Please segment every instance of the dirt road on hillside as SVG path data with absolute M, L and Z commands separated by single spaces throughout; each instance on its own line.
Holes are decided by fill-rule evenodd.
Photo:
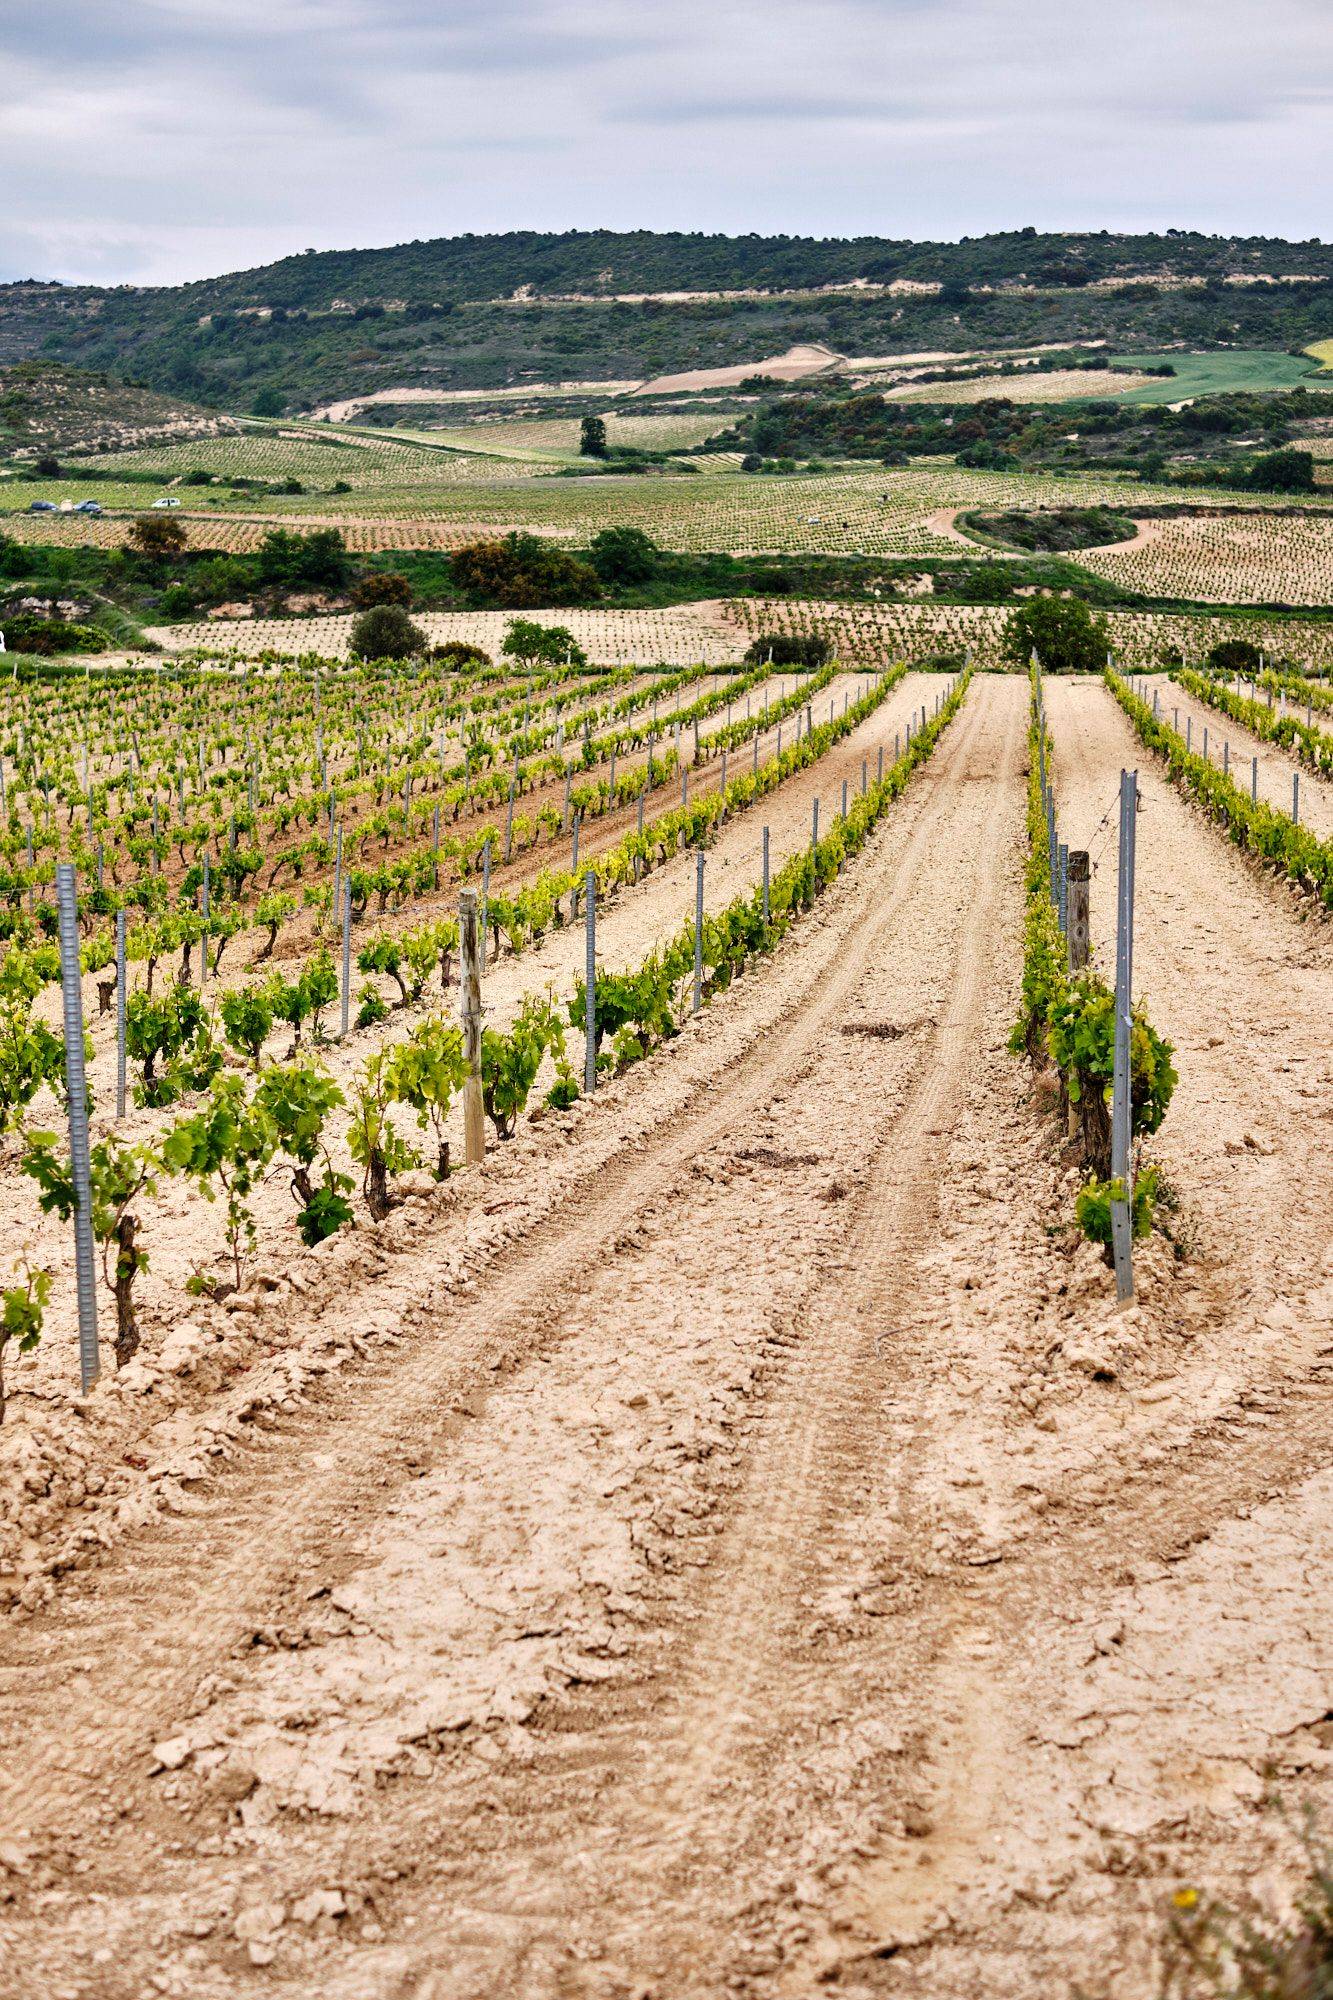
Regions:
M 1255 1806 L 1270 1765 L 1314 1769 L 1333 1682 L 1327 1635 L 1333 1352 L 1317 1352 L 1319 1218 L 1261 1177 L 1249 1184 L 1249 1227 L 1273 1252 L 1239 1251 L 1229 1272 L 1146 1251 L 1136 1307 L 1117 1315 L 1105 1270 L 1065 1229 L 1075 1184 L 1008 1039 L 1019 974 L 1026 689 L 987 676 L 883 827 L 810 918 L 664 1053 L 462 1183 L 324 1251 L 266 1313 L 270 1343 L 295 1355 L 355 1331 L 362 1353 L 247 1425 L 223 1422 L 216 1383 L 177 1381 L 180 1507 L 65 1578 L 47 1610 L 0 1633 L 1 1952 L 22 1989 L 96 2000 L 243 2000 L 275 1992 L 315 2000 L 805 1999 L 813 1991 L 1041 1997 L 1072 1990 L 1146 2000 L 1168 1892 L 1203 1862 L 1254 1869 L 1276 1846 Z M 1139 846 L 1197 895 L 1183 941 L 1144 925 L 1144 973 L 1154 1011 L 1185 1040 L 1216 899 L 1237 904 L 1225 941 L 1303 1053 L 1298 926 L 1209 828 L 1148 791 L 1170 847 Z M 1085 822 L 1126 756 L 1120 714 L 1097 687 L 1049 695 L 1067 821 Z M 1208 1102 L 1183 1096 L 1173 1165 L 1191 1214 L 1219 1200 Z M 1285 1164 L 1317 1178 L 1322 1137 L 1311 1109 Z M 1263 1280 L 1299 1298 L 1253 1330 Z M 1213 1350 L 1229 1352 L 1230 1389 L 1194 1377 Z

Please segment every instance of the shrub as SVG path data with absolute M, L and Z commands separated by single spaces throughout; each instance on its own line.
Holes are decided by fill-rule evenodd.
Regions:
M 597 572 L 553 543 L 531 534 L 515 532 L 501 539 L 481 541 L 457 549 L 450 562 L 454 582 L 474 605 L 513 609 L 571 605 L 597 601 L 601 588 Z
M 1286 492 L 1313 492 L 1316 487 L 1313 455 L 1309 450 L 1286 449 L 1260 456 L 1251 467 L 1241 483 L 1252 490 Z
M 430 653 L 430 659 L 447 667 L 459 669 L 474 667 L 488 667 L 492 665 L 491 656 L 480 647 L 460 640 L 450 640 L 432 647 Z
M 408 577 L 398 572 L 372 572 L 359 580 L 352 590 L 351 601 L 356 610 L 368 610 L 380 605 L 396 605 L 410 610 L 413 598 L 412 586 Z
M 81 654 L 102 652 L 108 649 L 107 635 L 97 628 L 88 624 L 21 615 L 5 620 L 4 628 L 9 650 L 47 656 L 74 653 Z
M 832 642 L 824 636 L 815 634 L 779 634 L 759 636 L 748 648 L 744 657 L 748 664 L 763 664 L 770 660 L 774 666 L 816 670 L 828 663 L 833 651 Z
M 1260 649 L 1248 641 L 1234 638 L 1220 641 L 1211 648 L 1207 656 L 1207 664 L 1212 670 L 1231 676 L 1253 677 L 1262 667 L 1262 655 Z
M 425 635 L 400 605 L 382 604 L 360 613 L 353 623 L 350 644 L 351 654 L 364 660 L 386 659 L 401 660 L 424 653 L 429 645 Z

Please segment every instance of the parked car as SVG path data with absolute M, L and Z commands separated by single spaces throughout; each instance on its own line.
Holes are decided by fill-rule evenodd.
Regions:
M 95 499 L 90 498 L 78 503 L 73 510 L 77 513 L 93 516 L 101 516 L 103 512 L 102 504 Z
M 31 502 L 27 511 L 32 514 L 58 511 L 56 504 L 50 501 L 38 499 Z
M 180 498 L 169 496 L 164 496 L 155 500 L 152 504 L 153 509 L 159 510 L 166 509 L 175 509 L 181 506 Z

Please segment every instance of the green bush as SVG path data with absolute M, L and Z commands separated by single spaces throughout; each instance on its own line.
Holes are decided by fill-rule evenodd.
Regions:
M 424 654 L 429 644 L 424 633 L 401 606 L 385 604 L 373 607 L 359 614 L 351 626 L 350 649 L 354 656 L 364 660 L 400 660 Z

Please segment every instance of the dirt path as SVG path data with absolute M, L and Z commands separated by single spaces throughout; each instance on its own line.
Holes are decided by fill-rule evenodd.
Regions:
M 984 853 L 989 888 L 1003 872 L 1003 842 L 977 840 L 997 809 L 984 781 L 998 724 L 1011 770 L 1021 722 L 1006 686 L 991 685 L 984 709 L 955 727 L 937 787 L 915 787 L 894 822 L 762 981 L 747 982 L 736 1006 L 713 1009 L 637 1096 L 620 1085 L 555 1170 L 550 1225 L 530 1231 L 465 1301 L 413 1263 L 414 1314 L 395 1283 L 357 1275 L 357 1245 L 343 1250 L 339 1314 L 399 1317 L 414 1352 L 363 1376 L 354 1400 L 333 1391 L 313 1422 L 293 1425 L 280 1450 L 260 1453 L 189 1521 L 167 1522 L 71 1590 L 59 1612 L 9 1648 L 9 1688 L 24 1688 L 25 1723 L 0 1752 L 10 1786 L 23 1787 L 44 1687 L 68 1681 L 62 1772 L 11 1812 L 53 1858 L 99 1802 L 106 1771 L 116 1798 L 136 1797 L 134 1841 L 160 1851 L 156 1801 L 180 1781 L 144 1781 L 144 1749 L 217 1695 L 217 1679 L 262 1663 L 256 1650 L 232 1651 L 250 1628 L 284 1622 L 283 1600 L 339 1578 L 338 1526 L 364 1554 L 387 1507 L 416 1504 L 407 1466 L 439 1468 L 456 1505 L 481 1506 L 502 1538 L 517 1557 L 548 1514 L 573 1575 L 569 1595 L 601 1632 L 618 1600 L 654 1586 L 658 1540 L 671 1534 L 669 1486 L 635 1530 L 638 1499 L 597 1456 L 647 1450 L 650 1466 L 680 1470 L 681 1531 L 688 1527 L 695 1478 L 726 1471 L 728 1428 L 755 1393 L 755 1380 L 791 1340 L 791 1311 L 812 1285 L 841 1286 L 846 1221 L 866 1204 L 849 1180 L 900 1115 L 925 1128 L 938 1108 L 916 1077 L 938 1078 L 961 926 L 968 930 L 965 994 L 974 1006 L 985 921 L 956 878 L 961 857 Z M 508 1500 L 485 1483 L 506 1464 L 505 1439 L 530 1395 L 546 1396 L 563 1352 L 571 1355 L 555 1405 L 522 1452 L 553 1504 L 525 1502 L 506 1528 Z M 462 1650 L 455 1665 L 493 1722 L 535 1700 L 530 1661 L 515 1688 L 512 1619 L 503 1617 L 502 1687 L 483 1689 L 496 1664 Z M 449 1441 L 471 1424 L 440 1412 L 470 1401 L 481 1415 L 493 1386 L 507 1401 L 487 1431 L 501 1458 L 474 1494 Z M 607 1481 L 621 1497 L 599 1537 L 568 1521 L 552 1487 L 580 1472 L 578 1500 L 585 1512 Z M 171 1897 L 152 1918 L 134 1896 L 114 1921 L 117 1978 L 136 1927 L 158 1934 Z M 761 1225 L 748 1259 L 736 1264 L 736 1174 L 749 1186 L 745 1206 Z M 904 947 L 934 910 L 952 947 L 943 956 Z M 901 1033 L 859 1035 L 853 1070 L 838 1025 L 890 1020 Z M 559 1654 L 579 1651 L 567 1604 L 551 1626 Z M 204 1859 L 205 1875 L 250 1870 L 250 1852 Z M 680 1227 L 697 1222 L 698 1264 L 679 1258 Z M 693 1294 L 689 1311 L 660 1292 L 673 1274 Z M 534 1664 L 539 1686 L 570 1677 L 550 1658 Z M 529 1583 L 542 1571 L 559 1594 L 558 1569 L 530 1551 Z M 809 1126 L 810 1157 L 786 1128 L 797 1117 Z M 829 1123 L 830 1085 L 839 1076 L 841 1122 Z M 551 1422 L 564 1432 L 565 1458 L 551 1458 Z M 650 1264 L 636 1272 L 639 1235 L 650 1245 Z M 628 1593 L 613 1586 L 632 1549 Z M 462 1556 L 472 1531 L 443 1537 Z M 153 1904 L 165 1885 L 143 1882 Z M 501 1594 L 527 1587 L 515 1573 Z M 431 1730 L 452 1728 L 440 1709 Z
M 1142 805 L 1138 824 L 1135 983 L 1154 1023 L 1175 1045 L 1180 1081 L 1167 1121 L 1151 1149 L 1164 1163 L 1186 1207 L 1185 1230 L 1200 1248 L 1218 1340 L 1205 1342 L 1212 1366 L 1238 1360 L 1240 1327 L 1251 1319 L 1255 1337 L 1280 1351 L 1293 1325 L 1317 1332 L 1301 1305 L 1311 1286 L 1320 1289 L 1333 1230 L 1333 1166 L 1320 1142 L 1333 1076 L 1328 1017 L 1333 932 L 1323 921 L 1307 922 L 1290 894 L 1249 867 L 1223 836 L 1189 808 L 1101 685 L 1048 682 L 1048 713 L 1055 740 L 1061 839 L 1090 847 L 1094 861 L 1091 907 L 1095 956 L 1113 974 L 1117 844 L 1113 808 L 1122 766 L 1138 768 Z M 1261 1322 L 1271 1309 L 1279 1319 L 1265 1334 Z
M 799 772 L 750 811 L 727 822 L 706 855 L 705 908 L 714 912 L 761 879 L 763 825 L 769 825 L 772 871 L 809 839 L 815 797 L 826 827 L 840 807 L 844 781 L 853 794 L 861 784 L 863 764 L 873 780 L 881 744 L 888 764 L 910 717 L 933 704 L 943 684 L 940 676 L 908 675 L 878 710 L 814 766 Z M 151 1263 L 139 1286 L 142 1328 L 149 1351 L 155 1351 L 167 1329 L 189 1313 L 183 1285 L 197 1262 L 210 1260 L 222 1243 L 220 1212 L 181 1182 L 163 1181 L 156 1198 L 145 1203 L 142 1221 Z M 49 1340 L 23 1366 L 22 1387 L 70 1391 L 74 1316 L 73 1259 L 70 1231 L 56 1218 L 39 1215 L 32 1185 L 9 1168 L 0 1172 L 0 1221 L 55 1275 Z M 673 936 L 693 915 L 696 857 L 688 851 L 674 857 L 604 907 L 598 920 L 599 963 L 609 971 L 634 967 L 665 937 Z M 487 972 L 483 995 L 489 1021 L 507 1026 L 526 996 L 552 989 L 562 1000 L 572 995 L 586 956 L 582 923 L 554 931 L 518 956 L 505 952 Z M 416 1010 L 395 1009 L 384 1023 L 326 1045 L 320 1053 L 330 1073 L 346 1092 L 372 1049 L 403 1037 L 409 1024 L 429 1011 L 456 1010 L 456 988 L 443 1001 L 434 980 L 429 998 Z M 294 1249 L 293 1207 L 285 1176 L 278 1174 L 257 1191 L 254 1207 L 260 1230 L 260 1268 Z M 96 1051 L 90 1074 L 98 1105 L 110 1110 L 115 1100 L 114 1018 L 95 1019 L 94 981 L 85 982 L 85 1005 Z M 528 852 L 492 877 L 498 894 L 532 877 L 552 860 L 550 843 Z M 635 821 L 632 809 L 589 824 L 594 853 L 614 843 Z M 130 1109 L 120 1131 L 130 1138 L 149 1138 L 176 1114 Z M 720 759 L 690 774 L 691 793 L 714 790 L 720 780 Z M 360 1182 L 343 1142 L 345 1117 L 334 1120 L 333 1157 Z M 822 697 L 841 710 L 843 694 L 864 683 L 835 681 Z M 457 1158 L 462 1148 L 461 1107 L 457 1107 L 449 1130 Z M 223 986 L 242 984 L 244 967 L 224 962 Z M 431 913 L 418 904 L 402 918 L 402 929 Z M 456 909 L 456 886 L 437 902 L 440 913 Z M 45 999 L 53 1024 L 58 1018 L 58 989 Z M 761 738 L 761 757 L 776 747 L 776 730 Z M 679 797 L 673 791 L 654 800 L 658 812 Z M 279 1031 L 271 1050 L 284 1055 L 288 1038 Z
M 1174 725 L 1184 737 L 1189 719 L 1192 749 L 1204 755 L 1204 729 L 1208 732 L 1207 755 L 1221 768 L 1224 744 L 1230 743 L 1230 773 L 1241 788 L 1249 791 L 1252 779 L 1251 759 L 1258 759 L 1257 796 L 1289 816 L 1293 804 L 1292 776 L 1300 772 L 1299 803 L 1301 821 L 1326 838 L 1333 836 L 1333 783 L 1312 771 L 1278 745 L 1266 742 L 1240 723 L 1189 694 L 1165 674 L 1136 679 L 1150 705 L 1156 691 L 1163 717 Z
M 25 1989 L 107 2000 L 286 1993 L 337 2000 L 624 2000 L 627 1994 L 803 2000 L 813 1991 L 1041 1997 L 1083 1988 L 1143 2000 L 1169 1889 L 1207 1863 L 1252 1870 L 1277 1850 L 1255 1807 L 1271 1762 L 1314 1770 L 1333 1685 L 1327 1620 L 1333 1346 L 1327 1174 L 1308 1068 L 1259 1073 L 1252 1046 L 1189 1047 L 1171 1163 L 1193 1208 L 1217 1213 L 1218 1241 L 1178 1273 L 1161 1244 L 1141 1257 L 1139 1303 L 1117 1316 L 1101 1264 L 1056 1226 L 1073 1194 L 1007 1039 L 1018 968 L 1025 687 L 983 677 L 928 767 L 806 926 L 656 1060 L 458 1188 L 320 1255 L 313 1286 L 281 1298 L 276 1340 L 359 1329 L 366 1360 L 310 1389 L 218 1477 L 181 1476 L 181 1509 L 66 1584 L 51 1610 L 0 1640 L 4 1863 L 0 1948 Z M 1200 1012 L 1232 980 L 1237 1011 L 1256 990 L 1302 1057 L 1325 947 L 1148 773 L 1140 851 L 1180 897 L 1141 925 L 1143 979 L 1162 1027 L 1206 1044 Z M 1131 749 L 1120 713 L 1098 687 L 1050 689 L 1065 821 L 1090 828 Z M 1250 1091 L 1240 1108 L 1292 1125 L 1282 1151 L 1236 1162 L 1211 1141 L 1219 1097 Z

